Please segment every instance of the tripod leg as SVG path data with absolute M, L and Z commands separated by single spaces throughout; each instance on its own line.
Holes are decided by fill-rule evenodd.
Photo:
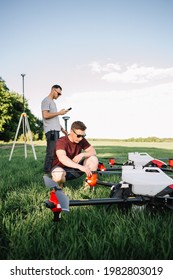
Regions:
M 16 132 L 15 137 L 11 151 L 9 159 L 9 162 L 11 160 L 14 149 L 16 142 L 16 141 L 20 127 L 23 116 L 22 114 L 21 114 L 18 125 Z
M 28 133 L 30 140 L 32 148 L 32 149 L 34 156 L 35 160 L 37 160 L 37 158 L 33 143 L 32 138 L 32 134 L 30 128 L 29 122 L 26 114 L 25 119 L 25 121 L 26 127 L 28 131 Z
M 27 158 L 27 147 L 26 143 L 27 139 L 26 134 L 26 115 L 27 114 L 23 113 L 23 117 L 22 121 L 23 127 L 24 143 L 24 150 L 25 158 Z

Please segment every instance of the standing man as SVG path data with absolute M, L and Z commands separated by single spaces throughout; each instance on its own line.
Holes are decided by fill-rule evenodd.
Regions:
M 47 97 L 42 100 L 41 106 L 43 121 L 43 126 L 46 137 L 47 144 L 45 160 L 44 167 L 44 171 L 45 173 L 49 173 L 51 169 L 53 160 L 55 143 L 59 137 L 60 131 L 61 131 L 66 135 L 67 135 L 67 131 L 65 131 L 63 127 L 60 125 L 59 116 L 60 115 L 65 115 L 68 111 L 69 110 L 62 109 L 58 112 L 57 109 L 56 104 L 54 100 L 55 98 L 55 100 L 62 95 L 62 87 L 59 85 L 53 85 L 51 89 L 51 91 Z
M 96 155 L 96 152 L 94 148 L 85 138 L 86 134 L 85 133 L 86 127 L 84 123 L 80 121 L 74 121 L 71 126 L 71 130 L 69 135 L 64 136 L 57 140 L 55 148 L 55 152 L 52 170 L 51 171 L 52 179 L 59 184 L 60 187 L 62 187 L 65 181 L 77 178 L 81 176 L 85 173 L 88 177 L 92 176 L 92 171 L 96 171 L 98 166 L 98 159 Z

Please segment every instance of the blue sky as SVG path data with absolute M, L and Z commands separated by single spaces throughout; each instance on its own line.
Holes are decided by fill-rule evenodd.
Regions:
M 30 110 L 37 116 L 41 118 L 41 112 L 40 105 L 43 98 L 49 94 L 52 84 L 60 84 L 63 89 L 63 96 L 56 102 L 59 109 L 71 107 L 69 125 L 76 120 L 82 120 L 87 126 L 87 137 L 112 138 L 145 137 L 151 136 L 164 137 L 173 137 L 173 133 L 171 124 L 172 118 L 173 90 L 173 38 L 172 34 L 173 18 L 173 1 L 169 0 L 68 0 L 61 1 L 57 0 L 22 0 L 1 0 L 0 12 L 1 38 L 0 51 L 1 55 L 0 64 L 0 75 L 5 81 L 9 89 L 22 94 L 22 80 L 21 73 L 25 73 L 25 96 L 29 103 Z M 60 118 L 63 126 L 64 121 Z

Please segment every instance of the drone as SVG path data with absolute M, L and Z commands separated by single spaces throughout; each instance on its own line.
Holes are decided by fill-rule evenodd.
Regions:
M 148 154 L 146 153 L 130 152 L 132 153 L 128 153 L 128 161 L 124 163 L 117 163 L 115 158 L 110 158 L 108 163 L 111 168 L 106 168 L 104 164 L 101 162 L 99 162 L 98 167 L 99 170 L 102 171 L 121 171 L 121 167 L 117 168 L 113 168 L 113 166 L 133 165 L 135 166 L 139 165 L 144 167 L 145 166 L 158 167 L 164 170 L 164 169 L 163 168 L 173 167 L 173 159 L 169 159 L 167 164 L 161 160 L 159 159 L 155 159 Z M 168 170 L 166 169 L 165 169 L 166 172 Z
M 121 168 L 118 168 L 118 172 L 121 172 L 121 179 L 119 183 L 109 182 L 98 180 L 98 174 L 117 174 L 117 168 L 107 168 L 102 166 L 101 169 L 98 165 L 98 170 L 93 172 L 91 177 L 87 177 L 86 181 L 91 188 L 94 188 L 98 185 L 106 186 L 110 188 L 110 196 L 106 198 L 85 199 L 75 200 L 70 200 L 69 198 L 58 185 L 57 183 L 47 176 L 43 176 L 45 185 L 50 189 L 52 189 L 50 193 L 50 198 L 45 202 L 45 206 L 53 211 L 54 217 L 53 221 L 56 222 L 60 221 L 61 216 L 61 212 L 70 212 L 70 207 L 75 206 L 98 205 L 106 205 L 107 210 L 112 204 L 117 204 L 119 208 L 126 211 L 134 205 L 140 206 L 145 205 L 151 210 L 160 208 L 173 210 L 173 179 L 166 172 L 173 172 L 173 162 L 168 164 L 160 160 L 152 158 L 151 156 L 146 153 L 140 153 L 136 152 L 134 153 L 128 153 L 128 162 L 121 164 Z M 111 158 L 111 166 L 116 165 Z

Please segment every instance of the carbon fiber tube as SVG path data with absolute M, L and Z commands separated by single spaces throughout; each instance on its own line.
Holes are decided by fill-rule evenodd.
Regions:
M 149 199 L 145 199 L 141 197 L 136 197 L 134 198 L 121 199 L 113 198 L 108 198 L 92 199 L 75 200 L 70 200 L 69 203 L 70 206 L 81 206 L 92 205 L 96 205 L 113 204 L 120 203 L 124 202 L 133 203 L 145 202 L 145 200 L 149 201 L 147 200 Z

